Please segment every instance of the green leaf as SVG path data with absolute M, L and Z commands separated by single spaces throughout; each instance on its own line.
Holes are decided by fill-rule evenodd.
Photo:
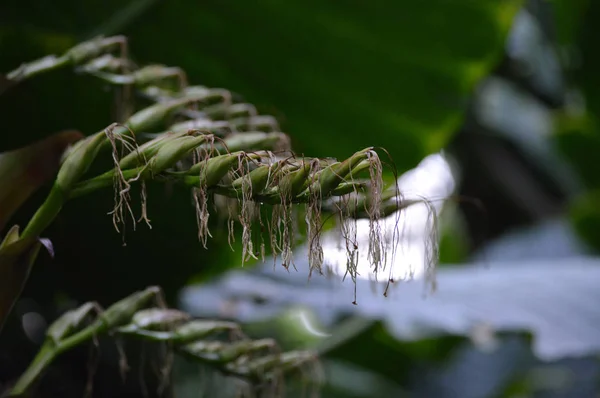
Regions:
M 523 2 L 517 0 L 501 1 L 445 0 L 400 2 L 380 1 L 366 3 L 349 0 L 334 3 L 296 0 L 281 2 L 270 0 L 235 3 L 211 0 L 200 3 L 189 1 L 165 3 L 148 13 L 143 24 L 128 31 L 137 55 L 146 61 L 158 60 L 174 62 L 188 73 L 190 81 L 231 88 L 262 108 L 283 117 L 283 129 L 291 134 L 296 151 L 311 156 L 333 156 L 345 159 L 358 148 L 381 145 L 389 150 L 400 171 L 411 168 L 426 155 L 443 147 L 459 125 L 469 97 L 476 83 L 491 71 L 502 49 L 506 33 L 514 15 Z M 169 46 L 154 46 L 157 40 L 173 43 Z M 175 19 L 180 29 L 171 29 Z

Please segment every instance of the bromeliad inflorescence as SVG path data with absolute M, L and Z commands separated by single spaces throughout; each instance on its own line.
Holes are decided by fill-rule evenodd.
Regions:
M 323 250 L 320 242 L 324 207 L 338 211 L 347 243 L 348 271 L 354 278 L 356 274 L 356 245 L 352 240 L 350 223 L 358 216 L 365 215 L 370 221 L 368 257 L 376 272 L 385 261 L 386 241 L 379 220 L 397 208 L 397 202 L 390 196 L 386 197 L 382 177 L 382 164 L 375 148 L 362 149 L 343 161 L 297 156 L 291 151 L 289 137 L 280 131 L 278 122 L 271 116 L 259 115 L 254 106 L 233 101 L 234 96 L 228 90 L 186 85 L 185 75 L 181 69 L 158 65 L 137 68 L 124 55 L 116 56 L 112 53 L 123 46 L 124 37 L 98 39 L 78 46 L 61 57 L 52 57 L 24 65 L 7 75 L 14 83 L 58 67 L 75 66 L 77 71 L 95 76 L 112 85 L 133 88 L 150 104 L 127 118 L 81 140 L 68 150 L 49 196 L 23 232 L 22 236 L 38 236 L 52 221 L 66 201 L 105 188 L 115 187 L 115 204 L 111 213 L 116 230 L 121 230 L 129 217 L 135 225 L 142 220 L 150 225 L 146 207 L 145 181 L 150 179 L 176 182 L 190 187 L 196 212 L 199 239 L 205 247 L 211 234 L 209 228 L 209 203 L 225 203 L 224 211 L 231 215 L 233 208 L 242 227 L 242 264 L 252 258 L 264 257 L 267 245 L 276 258 L 279 254 L 286 268 L 293 264 L 292 248 L 297 227 L 297 205 L 304 204 L 306 229 L 308 239 L 310 272 L 322 272 Z M 113 168 L 100 175 L 88 176 L 88 170 L 98 156 L 112 156 Z M 141 215 L 136 218 L 131 206 L 131 186 L 140 183 L 142 207 Z M 260 232 L 260 243 L 253 236 L 253 226 L 258 225 L 269 234 L 267 243 Z M 234 222 L 228 221 L 229 231 Z
M 153 286 L 121 299 L 103 311 L 97 303 L 88 302 L 65 313 L 48 327 L 44 341 L 33 363 L 21 376 L 12 387 L 9 396 L 30 396 L 33 388 L 43 376 L 52 362 L 65 352 L 107 334 L 150 342 L 167 344 L 170 349 L 167 355 L 175 352 L 195 362 L 207 364 L 225 374 L 233 377 L 239 384 L 241 392 L 255 389 L 260 386 L 264 391 L 271 393 L 280 392 L 284 375 L 294 373 L 304 373 L 304 377 L 318 387 L 321 382 L 321 372 L 315 354 L 307 351 L 290 351 L 282 352 L 273 339 L 251 339 L 245 336 L 236 323 L 216 320 L 194 319 L 188 314 L 178 310 L 165 308 L 162 302 L 160 288 Z M 159 394 L 167 386 L 171 363 L 166 361 L 164 372 L 164 379 L 160 381 Z M 123 378 L 128 370 L 126 355 L 121 351 L 121 371 Z

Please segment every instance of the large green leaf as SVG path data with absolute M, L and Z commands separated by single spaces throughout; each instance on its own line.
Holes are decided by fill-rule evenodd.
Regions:
M 132 29 L 132 41 L 140 57 L 178 64 L 188 71 L 192 81 L 231 88 L 267 111 L 284 117 L 284 129 L 292 135 L 296 150 L 310 155 L 343 157 L 364 146 L 374 145 L 387 147 L 401 171 L 411 168 L 428 153 L 441 149 L 458 126 L 474 85 L 490 71 L 501 52 L 507 30 L 521 1 L 436 0 L 427 2 L 409 1 L 385 1 L 363 2 L 348 0 L 333 3 L 313 0 L 237 2 L 212 0 L 201 2 L 185 1 L 163 4 Z M 173 45 L 156 46 L 159 40 Z

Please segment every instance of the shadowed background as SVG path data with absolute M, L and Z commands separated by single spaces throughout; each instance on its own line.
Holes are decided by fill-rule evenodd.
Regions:
M 131 1 L 47 2 L 7 0 L 0 7 L 0 71 L 8 72 L 24 61 L 63 51 L 80 41 L 101 34 L 127 34 L 132 58 L 140 64 L 159 63 L 184 68 L 191 83 L 228 88 L 258 107 L 261 113 L 277 116 L 285 133 L 290 133 L 295 151 L 310 156 L 346 157 L 366 146 L 382 146 L 390 153 L 399 174 L 414 168 L 428 155 L 444 150 L 456 180 L 456 196 L 480 200 L 482 207 L 457 198 L 448 201 L 442 216 L 441 265 L 462 270 L 466 265 L 511 260 L 514 266 L 500 265 L 510 273 L 527 266 L 523 258 L 563 257 L 567 269 L 571 257 L 594 254 L 599 246 L 598 169 L 594 161 L 600 147 L 596 118 L 600 112 L 597 70 L 599 58 L 594 48 L 596 5 L 585 1 L 481 1 L 466 0 L 341 2 L 299 1 Z M 212 278 L 239 267 L 239 255 L 228 250 L 225 232 L 213 222 L 214 237 L 205 251 L 198 242 L 194 210 L 187 189 L 150 184 L 148 210 L 154 228 L 127 232 L 125 247 L 111 224 L 112 192 L 69 204 L 46 234 L 55 245 L 56 257 L 40 256 L 22 298 L 0 340 L 0 384 L 16 377 L 35 353 L 39 340 L 23 332 L 23 315 L 34 311 L 47 323 L 72 303 L 95 299 L 105 305 L 149 284 L 162 285 L 171 304 L 177 304 L 181 289 L 192 282 L 212 282 Z M 0 151 L 16 149 L 61 130 L 75 129 L 89 135 L 109 125 L 118 113 L 113 90 L 94 79 L 65 70 L 32 79 L 0 95 L 1 128 Z M 425 332 L 416 349 L 396 334 L 383 339 L 399 350 L 387 358 L 369 359 L 369 349 L 386 328 L 377 326 L 352 336 L 364 349 L 344 348 L 344 360 L 339 379 L 356 367 L 376 387 L 355 395 L 363 397 L 402 391 L 412 396 L 432 396 L 418 387 L 441 366 L 453 367 L 449 353 L 469 344 L 460 328 L 433 340 Z M 82 350 L 60 363 L 46 381 L 49 392 L 61 383 L 72 386 L 73 395 L 82 388 L 85 372 L 80 365 L 88 350 Z M 488 388 L 490 393 L 460 396 L 508 396 L 521 388 L 543 397 L 534 383 L 510 377 Z M 100 396 L 120 393 L 116 376 L 116 359 L 109 355 L 96 378 Z M 32 196 L 10 222 L 23 225 L 44 198 L 47 188 Z M 514 352 L 537 361 L 519 325 L 515 344 Z M 455 374 L 434 396 L 449 396 L 465 379 Z M 598 375 L 597 362 L 576 364 Z M 576 310 L 560 312 L 577 324 Z M 580 291 L 576 280 L 561 291 Z M 134 380 L 122 392 L 139 392 Z M 269 325 L 256 333 L 275 334 L 275 328 Z M 286 307 L 270 296 L 273 308 Z M 373 310 L 374 321 L 385 316 Z M 389 316 L 403 318 L 400 309 Z M 217 297 L 228 289 L 216 289 Z M 243 321 L 258 321 L 250 315 Z

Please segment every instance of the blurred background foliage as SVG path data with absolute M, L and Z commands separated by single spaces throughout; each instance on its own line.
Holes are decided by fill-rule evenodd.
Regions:
M 365 146 L 380 146 L 388 150 L 399 173 L 415 168 L 424 157 L 443 149 L 453 168 L 457 197 L 480 200 L 481 208 L 465 200 L 449 200 L 442 216 L 440 296 L 423 304 L 421 286 L 399 284 L 400 302 L 380 300 L 353 308 L 347 285 L 306 284 L 305 274 L 288 276 L 272 270 L 272 263 L 239 273 L 239 251 L 231 252 L 213 216 L 214 237 L 207 251 L 197 242 L 195 218 L 188 191 L 177 187 L 149 186 L 148 211 L 154 227 L 128 233 L 125 247 L 107 215 L 113 203 L 110 192 L 68 206 L 47 233 L 56 248 L 56 259 L 40 256 L 28 284 L 0 340 L 0 387 L 17 377 L 36 351 L 43 326 L 73 304 L 95 299 L 104 305 L 152 283 L 163 286 L 169 303 L 177 303 L 200 316 L 222 316 L 243 321 L 257 335 L 277 336 L 287 348 L 316 347 L 321 350 L 328 382 L 321 394 L 326 397 L 592 397 L 598 395 L 600 346 L 598 298 L 593 278 L 600 266 L 595 256 L 600 248 L 600 180 L 595 160 L 600 150 L 600 56 L 596 50 L 600 5 L 590 0 L 506 0 L 356 1 L 256 1 L 208 0 L 58 1 L 6 0 L 0 4 L 0 71 L 9 72 L 22 62 L 65 50 L 100 33 L 128 35 L 132 57 L 139 64 L 160 63 L 184 68 L 191 83 L 230 89 L 257 106 L 261 113 L 276 115 L 298 154 L 344 158 Z M 76 129 L 91 135 L 119 117 L 114 92 L 93 78 L 62 70 L 27 82 L 0 95 L 1 152 L 24 146 L 59 130 Z M 79 395 L 85 385 L 87 349 L 61 360 L 39 392 Z M 120 383 L 115 349 L 109 345 L 103 352 L 96 380 L 96 396 L 140 395 L 139 382 Z M 194 365 L 179 363 L 176 390 L 180 396 L 198 396 L 209 378 Z M 501 331 L 493 350 L 484 349 L 472 332 L 473 321 L 486 322 Z M 41 189 L 11 221 L 23 225 L 48 192 Z M 26 330 L 23 314 L 38 313 L 43 321 L 34 331 Z M 311 329 L 315 322 L 333 336 L 325 338 Z M 544 344 L 564 348 L 547 357 Z M 204 285 L 186 287 L 192 280 Z M 584 254 L 590 261 L 579 265 Z M 481 307 L 467 311 L 477 301 Z

